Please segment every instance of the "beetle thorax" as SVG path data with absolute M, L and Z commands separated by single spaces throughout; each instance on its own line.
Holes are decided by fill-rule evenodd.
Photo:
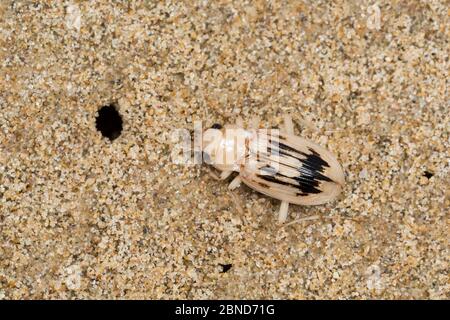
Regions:
M 239 171 L 240 164 L 243 160 L 245 156 L 247 143 L 250 133 L 244 129 L 233 126 L 228 126 L 220 130 L 218 129 L 209 129 L 204 132 L 203 139 L 203 152 L 210 158 L 204 160 L 209 160 L 210 164 L 222 171 Z

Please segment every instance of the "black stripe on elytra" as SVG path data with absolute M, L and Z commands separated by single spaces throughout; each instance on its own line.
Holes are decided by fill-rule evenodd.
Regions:
M 317 194 L 322 191 L 318 188 L 320 181 L 332 182 L 332 180 L 323 174 L 324 170 L 324 167 L 329 167 L 329 164 L 323 159 L 320 156 L 315 150 L 308 148 L 311 153 L 309 154 L 303 152 L 295 149 L 282 143 L 279 143 L 279 149 L 268 148 L 268 151 L 272 154 L 277 153 L 283 156 L 292 157 L 298 160 L 303 164 L 299 167 L 293 167 L 287 164 L 282 164 L 288 167 L 293 168 L 299 171 L 299 176 L 291 177 L 286 176 L 278 172 L 273 168 L 267 165 L 261 169 L 270 175 L 258 175 L 259 178 L 271 182 L 294 187 L 300 189 L 301 192 L 296 195 L 305 196 L 309 194 Z M 295 184 L 279 180 L 276 176 L 290 178 L 298 182 Z M 286 150 L 300 154 L 306 158 L 304 159 L 299 158 L 285 151 Z M 273 142 L 269 139 L 269 143 L 273 144 Z
M 266 175 L 262 175 L 258 174 L 257 177 L 258 177 L 265 181 L 270 182 L 277 184 L 286 185 L 284 186 L 298 187 L 298 186 L 288 182 L 278 180 L 275 176 Z
M 314 177 L 310 176 L 306 176 L 288 177 L 282 174 L 276 174 L 283 177 L 285 177 L 290 178 L 295 180 L 298 184 L 297 188 L 299 188 L 301 192 L 300 194 L 303 195 L 313 194 L 317 194 L 321 192 L 321 190 L 317 188 L 319 185 L 319 180 Z
M 300 161 L 304 166 L 309 168 L 312 171 L 317 171 L 323 173 L 325 167 L 330 167 L 328 163 L 323 159 L 320 156 L 314 149 L 308 147 L 309 154 L 305 153 L 285 144 L 280 142 L 276 143 L 271 139 L 269 139 L 269 143 L 280 148 L 274 149 L 268 146 L 268 151 L 273 154 L 277 153 L 281 155 L 292 157 Z M 285 152 L 285 150 L 302 155 L 307 158 L 303 159 L 289 153 Z
M 296 194 L 304 197 L 310 194 L 316 194 L 322 192 L 318 189 L 319 181 L 312 179 L 307 179 L 303 177 L 288 177 L 282 174 L 278 173 L 274 176 L 268 175 L 256 175 L 261 179 L 267 182 L 270 182 L 276 184 L 288 186 L 298 189 L 301 191 Z M 290 178 L 296 181 L 298 183 L 292 183 L 280 180 L 279 177 L 283 177 Z

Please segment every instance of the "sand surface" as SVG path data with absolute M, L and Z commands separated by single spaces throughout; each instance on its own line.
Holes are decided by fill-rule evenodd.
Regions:
M 41 298 L 276 298 L 305 299 L 418 298 L 446 299 L 450 298 L 449 272 L 449 108 L 449 1 L 188 1 L 184 2 L 122 1 L 0 1 L 0 299 Z M 276 219 L 279 203 L 242 186 L 230 194 L 227 183 L 213 180 L 204 166 L 174 165 L 171 155 L 174 145 L 170 135 L 176 127 L 193 131 L 193 121 L 202 120 L 206 124 L 234 122 L 239 115 L 246 121 L 259 115 L 263 127 L 279 126 L 285 113 L 294 115 L 296 133 L 327 147 L 338 157 L 346 173 L 347 182 L 340 198 L 329 204 L 312 207 L 291 206 L 289 221 L 311 217 L 294 224 L 278 225 Z M 123 119 L 123 131 L 112 143 L 96 129 L 96 117 L 100 107 L 114 103 Z

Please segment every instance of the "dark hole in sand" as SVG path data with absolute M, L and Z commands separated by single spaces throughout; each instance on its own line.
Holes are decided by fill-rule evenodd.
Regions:
M 96 119 L 96 128 L 101 132 L 103 136 L 108 138 L 112 141 L 118 137 L 119 137 L 122 131 L 123 127 L 123 121 L 121 116 L 114 105 L 107 105 L 109 106 L 104 106 L 98 111 L 98 115 Z
M 423 176 L 424 176 L 428 179 L 429 179 L 434 175 L 433 173 L 429 171 L 425 171 L 423 174 Z
M 232 268 L 232 264 L 220 264 L 221 268 L 222 266 L 222 271 L 220 272 L 225 273 L 228 271 Z

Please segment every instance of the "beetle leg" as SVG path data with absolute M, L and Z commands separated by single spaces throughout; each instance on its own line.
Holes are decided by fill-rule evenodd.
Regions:
M 219 176 L 215 174 L 212 170 L 208 168 L 207 170 L 209 175 L 215 180 L 221 180 Z
M 231 182 L 228 187 L 229 190 L 233 190 L 240 186 L 241 182 L 241 180 L 239 176 L 236 176 Z
M 294 127 L 292 119 L 293 118 L 289 115 L 285 115 L 284 118 L 284 131 L 289 134 L 294 134 Z
M 278 218 L 278 220 L 280 223 L 284 223 L 287 219 L 288 214 L 289 202 L 285 201 L 282 201 L 280 207 Z
M 224 180 L 228 178 L 233 172 L 234 171 L 222 171 L 219 178 L 220 180 Z
M 320 219 L 320 216 L 316 215 L 312 215 L 314 216 L 305 217 L 297 219 L 286 224 L 282 227 L 285 227 L 298 223 L 306 221 L 310 221 Z

